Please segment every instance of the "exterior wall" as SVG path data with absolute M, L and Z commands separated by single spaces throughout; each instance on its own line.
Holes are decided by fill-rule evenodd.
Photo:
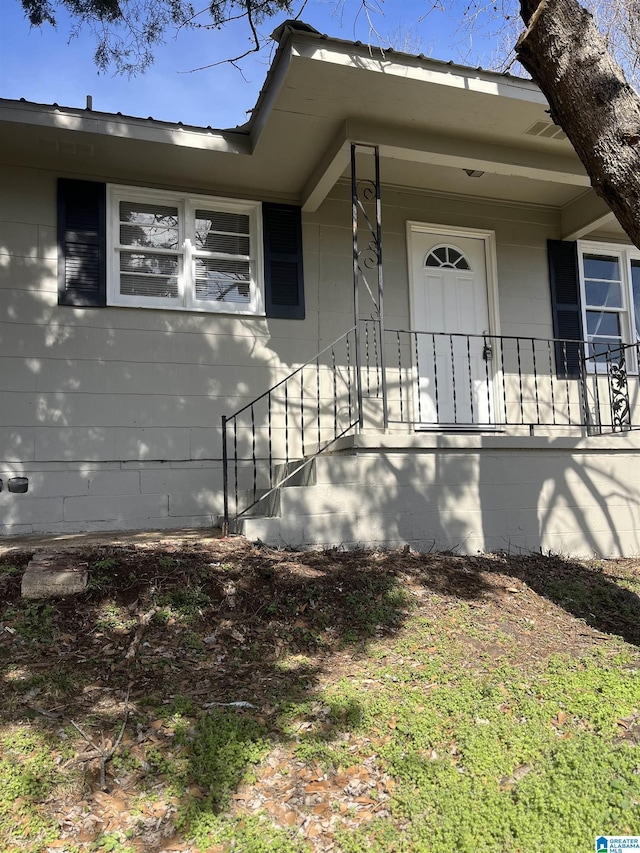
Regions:
M 279 517 L 246 519 L 243 523 L 244 534 L 272 545 L 353 547 L 360 545 L 394 547 L 409 544 L 419 550 L 451 550 L 468 554 L 499 550 L 515 553 L 538 551 L 585 557 L 634 556 L 640 552 L 640 435 L 585 439 L 473 436 L 354 437 L 344 441 L 344 451 L 316 460 L 315 486 L 282 488 Z
M 559 212 L 550 208 L 495 202 L 470 197 L 458 198 L 382 186 L 382 212 L 386 326 L 392 328 L 409 328 L 409 302 L 406 233 L 406 221 L 413 221 L 491 230 L 496 233 L 498 274 L 499 310 L 502 335 L 521 335 L 549 338 L 553 336 L 547 265 L 547 240 L 560 238 Z M 344 329 L 345 317 L 352 315 L 352 293 L 348 285 L 352 259 L 350 219 L 350 187 L 341 182 L 316 214 L 307 217 L 307 223 L 317 227 L 320 247 L 320 285 L 326 310 L 322 311 L 321 321 L 322 339 L 327 343 L 334 338 L 336 329 Z M 368 314 L 365 298 L 361 296 L 362 314 Z
M 0 167 L 0 469 L 0 534 L 81 530 L 210 525 L 221 511 L 221 418 L 262 392 L 294 366 L 313 356 L 318 348 L 317 262 L 311 249 L 306 272 L 306 321 L 291 321 L 130 308 L 71 308 L 57 305 L 56 173 L 24 168 Z M 9 494 L 5 482 L 16 475 L 29 477 L 28 494 Z M 304 238 L 311 247 L 318 239 L 313 225 Z M 117 180 L 117 176 L 96 175 L 94 179 Z
M 0 493 L 0 534 L 207 525 L 221 512 L 221 416 L 239 408 L 346 331 L 352 323 L 350 194 L 346 183 L 339 184 L 317 213 L 304 216 L 306 320 L 298 321 L 126 308 L 83 309 L 57 306 L 56 173 L 28 168 L 0 167 L 0 395 L 0 477 L 6 485 Z M 386 325 L 408 328 L 410 322 L 406 248 L 406 220 L 413 220 L 496 230 L 502 334 L 552 335 L 545 248 L 547 237 L 558 237 L 558 211 L 387 188 L 383 190 Z M 16 475 L 30 478 L 26 495 L 8 493 L 5 480 Z M 322 396 L 330 399 L 332 376 L 322 372 Z M 275 454 L 284 453 L 282 430 L 274 429 Z M 94 175 L 94 179 L 118 181 L 118 175 Z M 264 434 L 258 441 L 257 455 L 265 454 Z M 322 418 L 331 423 L 333 416 L 328 402 Z M 203 191 L 216 193 L 210 179 Z M 291 455 L 301 450 L 292 438 Z M 245 440 L 242 453 L 251 453 Z

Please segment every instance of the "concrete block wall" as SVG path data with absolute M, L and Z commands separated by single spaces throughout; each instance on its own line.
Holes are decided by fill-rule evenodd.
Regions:
M 57 295 L 56 171 L 0 165 L 0 479 L 28 476 L 30 490 L 23 496 L 0 491 L 0 534 L 207 525 L 222 511 L 220 416 L 238 409 L 345 332 L 352 322 L 352 286 L 351 204 L 348 185 L 340 182 L 317 212 L 303 216 L 306 318 L 302 321 L 113 307 L 98 309 L 58 306 Z M 506 321 L 526 318 L 527 334 L 546 335 L 551 330 L 544 240 L 558 235 L 559 213 L 553 210 L 386 188 L 382 194 L 387 320 L 403 329 L 410 322 L 405 229 L 407 219 L 494 229 L 497 235 L 501 306 Z M 332 378 L 322 374 L 323 429 L 333 430 Z M 284 446 L 283 430 L 274 423 L 275 456 Z M 95 173 L 84 178 L 118 182 L 123 176 Z M 296 456 L 302 449 L 290 433 L 290 455 Z M 258 436 L 257 454 L 265 454 L 264 430 Z M 380 421 L 379 404 L 370 402 L 373 419 Z M 346 407 L 339 407 L 339 425 L 346 424 Z M 315 383 L 313 374 L 306 381 L 313 399 Z M 509 304 L 510 298 L 527 300 L 526 312 L 522 303 Z M 214 195 L 217 189 L 208 182 L 203 191 Z M 174 185 L 168 174 L 167 188 L 195 190 Z M 241 453 L 249 454 L 245 435 Z M 520 331 L 513 323 L 502 331 Z
M 222 472 L 220 463 L 206 461 L 152 462 L 129 461 L 106 463 L 34 463 L 20 466 L 0 465 L 0 478 L 4 481 L 0 495 L 0 535 L 16 535 L 34 533 L 60 534 L 89 531 L 206 527 L 213 526 L 222 511 Z M 7 488 L 8 477 L 28 477 L 29 491 L 25 494 L 10 493 Z
M 635 433 L 621 436 L 577 439 L 551 437 L 469 436 L 431 436 L 409 437 L 360 435 L 344 441 L 342 451 L 316 460 L 315 486 L 282 488 L 279 517 L 245 519 L 242 529 L 246 536 L 275 545 L 313 546 L 358 545 L 393 547 L 408 544 L 419 550 L 452 550 L 470 554 L 493 550 L 550 552 L 587 557 L 631 556 L 640 553 L 640 441 Z

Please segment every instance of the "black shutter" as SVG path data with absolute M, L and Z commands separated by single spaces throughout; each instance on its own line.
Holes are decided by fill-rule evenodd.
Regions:
M 106 186 L 100 183 L 66 179 L 58 179 L 58 272 L 59 292 L 58 301 L 61 305 L 98 307 L 106 305 Z
M 572 345 L 568 341 L 583 341 L 583 336 L 577 247 L 576 242 L 549 240 L 548 245 L 549 268 L 553 319 L 554 337 L 567 341 L 567 343 L 556 342 L 556 372 L 560 378 L 575 378 L 581 374 L 581 362 L 584 356 L 582 344 Z
M 291 319 L 304 319 L 305 314 L 302 253 L 301 211 L 299 207 L 269 203 L 264 203 L 262 207 L 263 217 L 266 313 L 268 317 Z

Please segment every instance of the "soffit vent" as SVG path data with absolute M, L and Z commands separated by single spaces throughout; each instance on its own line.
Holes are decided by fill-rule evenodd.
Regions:
M 563 130 L 558 126 L 551 122 L 545 121 L 537 121 L 524 132 L 527 135 L 559 140 L 566 140 L 567 137 Z

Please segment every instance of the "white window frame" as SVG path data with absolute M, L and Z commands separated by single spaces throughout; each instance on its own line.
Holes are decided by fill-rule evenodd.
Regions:
M 107 303 L 113 306 L 162 309 L 167 310 L 261 316 L 265 315 L 262 218 L 260 201 L 241 200 L 111 184 L 107 186 Z M 177 207 L 179 224 L 179 248 L 165 253 L 179 256 L 178 298 L 164 297 L 145 297 L 137 295 L 123 295 L 120 291 L 120 252 L 132 250 L 120 243 L 119 206 L 121 201 L 162 204 Z M 195 248 L 195 211 L 202 208 L 248 215 L 250 224 L 249 241 L 250 299 L 249 303 L 241 303 L 196 299 L 195 278 L 195 258 L 202 254 Z
M 640 341 L 640 328 L 636 328 L 633 295 L 631 269 L 631 260 L 640 260 L 640 252 L 636 247 L 626 244 L 599 242 L 580 240 L 576 242 L 578 247 L 581 306 L 582 318 L 585 340 L 589 340 L 587 329 L 587 307 L 584 262 L 584 254 L 598 254 L 616 257 L 619 261 L 621 273 L 622 305 L 621 309 L 611 309 L 611 313 L 616 313 L 620 316 L 622 344 L 626 345 Z M 634 348 L 628 351 L 627 364 L 627 373 L 638 373 L 638 366 Z M 589 372 L 607 368 L 589 359 L 587 363 Z M 590 357 L 588 342 L 585 346 L 585 357 Z

